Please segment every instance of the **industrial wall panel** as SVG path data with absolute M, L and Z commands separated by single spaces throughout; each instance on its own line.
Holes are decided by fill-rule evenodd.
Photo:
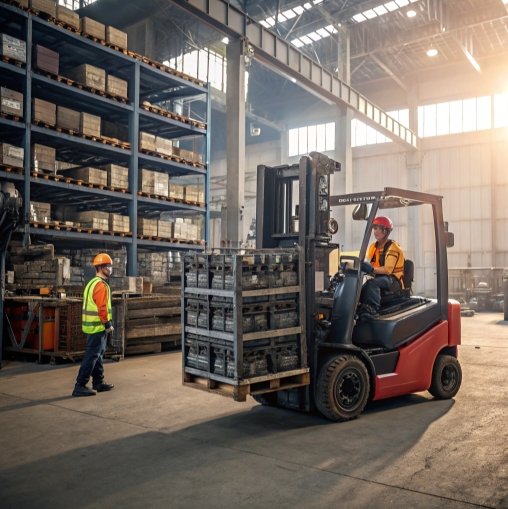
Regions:
M 312 62 L 311 73 L 311 78 L 314 83 L 320 86 L 321 86 L 322 82 L 322 73 L 323 71 L 321 67 Z
M 261 47 L 262 35 L 263 29 L 261 25 L 255 24 L 249 24 L 246 28 L 246 37 L 252 44 L 256 46 Z
M 306 57 L 302 56 L 301 59 L 301 66 L 300 70 L 301 74 L 310 79 L 312 61 Z
M 244 31 L 244 16 L 239 12 L 233 9 L 229 9 L 228 16 L 229 26 L 238 33 L 243 33 Z
M 275 55 L 276 36 L 270 32 L 266 30 L 265 29 L 262 33 L 262 49 L 271 55 Z
M 216 20 L 223 24 L 227 25 L 227 4 L 219 0 L 209 0 L 209 15 Z
M 289 61 L 288 53 L 289 49 L 289 48 L 288 44 L 283 41 L 277 38 L 276 43 L 276 53 L 277 59 L 287 65 L 288 65 Z
M 291 68 L 296 71 L 299 71 L 300 63 L 300 58 L 299 54 L 296 49 L 295 49 L 290 46 L 289 47 L 289 61 L 288 63 Z

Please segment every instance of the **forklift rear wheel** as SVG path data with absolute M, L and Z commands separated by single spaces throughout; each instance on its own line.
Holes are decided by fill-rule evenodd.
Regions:
M 448 355 L 438 355 L 435 362 L 433 369 L 431 387 L 430 385 L 429 391 L 435 398 L 442 399 L 449 399 L 455 396 L 460 388 L 462 377 L 462 373 L 460 365 L 458 361 L 455 357 Z
M 333 357 L 326 362 L 319 372 L 316 389 L 316 408 L 327 418 L 334 421 L 346 421 L 358 417 L 362 412 L 369 398 L 370 385 L 369 376 L 366 366 L 358 357 L 351 355 L 341 355 Z

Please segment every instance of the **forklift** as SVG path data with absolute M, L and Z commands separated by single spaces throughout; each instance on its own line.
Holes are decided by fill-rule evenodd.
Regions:
M 439 399 L 449 399 L 456 395 L 461 385 L 462 373 L 457 357 L 461 340 L 460 303 L 448 299 L 447 247 L 453 247 L 453 234 L 448 232 L 443 217 L 442 196 L 388 187 L 380 191 L 330 196 L 331 176 L 340 169 L 340 164 L 322 154 L 314 152 L 301 158 L 298 164 L 272 167 L 260 164 L 257 171 L 256 249 L 281 249 L 299 247 L 303 266 L 305 301 L 305 334 L 310 375 L 310 385 L 290 389 L 269 391 L 252 396 L 260 403 L 311 412 L 317 411 L 332 421 L 347 421 L 358 417 L 369 402 L 424 391 Z M 425 271 L 426 284 L 431 276 L 435 280 L 429 284 L 432 295 L 414 296 L 412 292 L 414 266 L 410 259 L 405 265 L 404 274 L 405 288 L 399 292 L 382 295 L 381 310 L 369 321 L 358 320 L 357 311 L 362 285 L 366 276 L 361 270 L 361 262 L 365 257 L 371 236 L 372 224 L 378 213 L 414 217 L 421 213 L 426 230 L 433 230 L 433 246 L 425 246 L 426 258 L 435 261 L 435 268 Z M 338 232 L 338 223 L 331 215 L 331 207 L 344 207 L 351 212 L 351 226 L 361 231 L 349 236 L 358 242 L 357 254 L 340 254 L 339 246 L 332 242 L 332 235 Z

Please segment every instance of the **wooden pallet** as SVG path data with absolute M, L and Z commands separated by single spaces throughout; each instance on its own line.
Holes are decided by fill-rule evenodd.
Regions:
M 246 401 L 247 395 L 258 395 L 266 393 L 306 386 L 310 384 L 310 375 L 308 367 L 300 370 L 295 370 L 238 381 L 233 380 L 229 383 L 214 380 L 205 376 L 193 374 L 186 371 L 183 374 L 183 385 L 214 393 L 228 397 L 232 397 L 235 401 L 242 402 Z
M 0 170 L 4 171 L 8 173 L 13 173 L 20 174 L 20 175 L 24 174 L 24 169 L 20 167 L 10 166 L 0 164 Z

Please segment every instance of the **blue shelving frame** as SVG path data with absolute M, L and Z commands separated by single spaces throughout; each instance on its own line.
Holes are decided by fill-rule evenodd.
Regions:
M 204 241 L 208 245 L 210 216 L 208 204 L 210 193 L 210 181 L 209 177 L 211 101 L 209 86 L 157 68 L 135 57 L 89 39 L 15 6 L 0 3 L 0 31 L 27 41 L 26 64 L 0 60 L 0 85 L 9 87 L 13 81 L 24 95 L 23 116 L 21 120 L 0 117 L 0 141 L 22 146 L 24 150 L 24 166 L 22 174 L 0 168 L 0 180 L 17 183 L 22 189 L 25 222 L 24 231 L 26 241 L 32 236 L 53 239 L 126 246 L 128 255 L 127 275 L 137 275 L 137 248 L 160 250 L 203 250 L 205 245 L 176 243 L 138 238 L 137 219 L 140 207 L 155 214 L 165 211 L 200 214 L 204 217 Z M 41 201 L 51 202 L 59 196 L 74 196 L 78 199 L 99 200 L 103 203 L 125 209 L 129 215 L 132 236 L 122 236 L 37 228 L 29 224 L 30 200 L 35 196 Z M 90 160 L 95 158 L 125 165 L 129 167 L 129 189 L 127 193 L 78 185 L 34 176 L 31 166 L 31 143 L 49 144 L 59 151 L 77 150 Z M 71 108 L 96 114 L 103 113 L 114 119 L 121 118 L 128 125 L 130 149 L 110 145 L 43 126 L 31 124 L 34 90 L 44 98 Z M 75 64 L 90 63 L 129 81 L 129 98 L 125 103 L 108 96 L 74 86 L 53 76 L 42 73 L 32 65 L 32 48 L 36 43 L 54 49 L 68 62 L 74 58 Z M 165 172 L 172 176 L 194 176 L 204 179 L 204 207 L 138 195 L 138 175 L 140 163 Z M 204 168 L 139 152 L 139 130 L 145 130 L 168 138 L 203 137 Z M 143 108 L 142 100 L 162 101 L 202 97 L 206 105 L 206 117 L 204 127 L 161 115 Z

